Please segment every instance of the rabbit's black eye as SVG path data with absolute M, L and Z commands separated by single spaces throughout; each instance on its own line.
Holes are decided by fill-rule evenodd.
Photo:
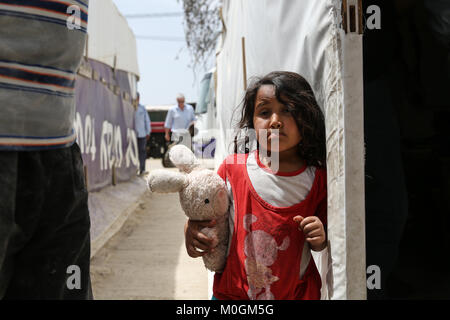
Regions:
M 209 199 L 207 199 L 204 201 L 206 205 L 207 204 L 209 203 Z

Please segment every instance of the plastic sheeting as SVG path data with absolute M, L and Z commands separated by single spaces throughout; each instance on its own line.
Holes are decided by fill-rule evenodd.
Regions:
M 77 141 L 80 146 L 86 168 L 88 187 L 89 191 L 97 191 L 113 183 L 125 182 L 135 176 L 138 163 L 136 135 L 134 129 L 134 108 L 131 101 L 136 97 L 136 86 L 139 73 L 138 69 L 135 37 L 124 18 L 111 0 L 96 0 L 91 2 L 89 7 L 88 40 L 84 59 L 79 69 L 76 84 L 76 108 L 75 127 L 77 134 Z
M 328 207 L 328 235 L 332 261 L 328 277 L 328 290 L 330 299 L 366 299 L 364 208 L 364 187 L 362 73 L 362 36 L 357 34 L 346 34 L 341 28 L 341 1 L 333 0 L 272 1 L 268 0 L 224 0 L 223 7 L 224 30 L 217 54 L 217 82 L 218 138 L 216 149 L 216 168 L 232 150 L 233 136 L 230 131 L 239 119 L 241 103 L 244 95 L 242 36 L 245 40 L 246 73 L 249 84 L 253 76 L 262 76 L 274 70 L 294 71 L 302 75 L 311 84 L 319 104 L 325 113 L 327 133 Z
M 121 14 L 115 5 L 111 0 L 96 0 L 90 2 L 89 9 L 88 36 L 87 57 L 104 63 L 114 68 L 132 73 L 139 76 L 139 69 L 137 59 L 137 53 L 135 37 L 126 20 Z

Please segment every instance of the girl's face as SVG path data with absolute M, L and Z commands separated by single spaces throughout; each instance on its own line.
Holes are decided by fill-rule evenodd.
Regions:
M 253 123 L 259 144 L 264 148 L 266 144 L 262 138 L 261 140 L 263 134 L 267 134 L 267 150 L 273 152 L 281 152 L 297 148 L 302 138 L 295 120 L 286 105 L 283 104 L 278 101 L 275 95 L 275 89 L 273 85 L 262 85 L 259 89 L 256 96 L 253 119 Z M 278 140 L 279 146 L 278 150 L 271 150 L 271 145 L 274 140 Z M 273 130 L 278 128 L 278 134 Z M 267 131 L 260 131 L 263 129 Z

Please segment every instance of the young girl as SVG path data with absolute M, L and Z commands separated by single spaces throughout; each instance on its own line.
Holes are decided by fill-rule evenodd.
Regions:
M 321 278 L 309 250 L 326 254 L 327 249 L 326 234 L 326 212 L 327 204 L 325 158 L 325 137 L 324 118 L 310 86 L 304 78 L 293 72 L 272 72 L 252 84 L 247 90 L 243 103 L 242 118 L 238 125 L 242 129 L 255 129 L 258 149 L 250 153 L 229 155 L 217 171 L 227 184 L 231 198 L 230 213 L 230 238 L 227 262 L 223 272 L 214 274 L 213 299 L 321 299 Z M 214 221 L 206 222 L 188 221 L 185 230 L 187 252 L 192 257 L 199 257 L 212 250 L 211 240 L 200 232 L 203 227 L 215 225 Z M 279 167 L 278 171 L 272 171 L 269 167 Z M 271 163 L 278 158 L 278 164 Z

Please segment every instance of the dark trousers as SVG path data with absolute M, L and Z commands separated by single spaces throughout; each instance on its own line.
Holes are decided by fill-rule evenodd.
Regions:
M 82 160 L 79 147 L 75 143 L 72 147 L 51 150 L 23 152 L 9 151 L 0 151 L 0 298 L 9 299 L 92 299 L 92 292 L 90 282 L 90 220 L 87 201 L 88 195 L 85 185 Z
M 139 158 L 140 164 L 139 173 L 141 173 L 145 171 L 146 153 L 146 145 L 147 141 L 146 137 L 142 137 L 144 138 L 137 138 L 138 142 Z

